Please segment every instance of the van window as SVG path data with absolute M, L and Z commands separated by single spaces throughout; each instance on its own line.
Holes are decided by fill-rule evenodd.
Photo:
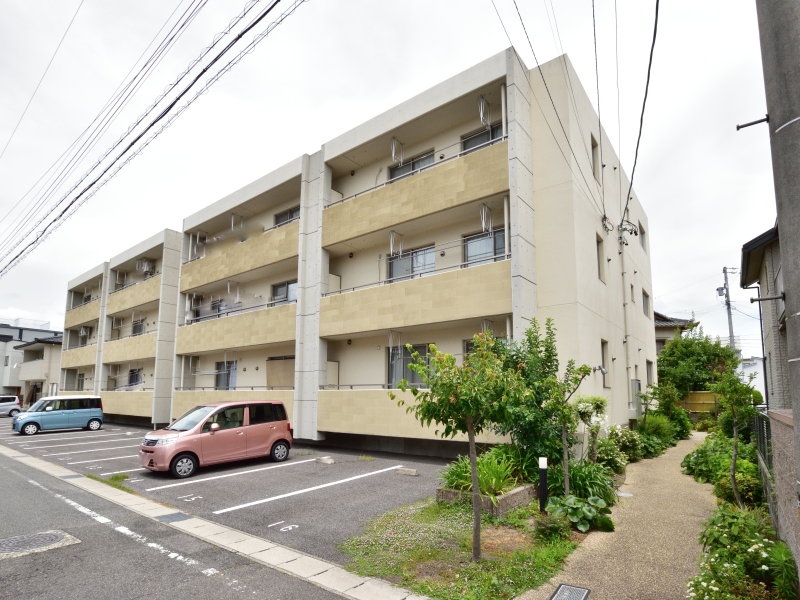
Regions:
M 69 410 L 79 410 L 86 409 L 90 408 L 89 404 L 90 400 L 87 398 L 81 398 L 77 399 L 69 399 Z
M 272 405 L 275 416 L 275 421 L 284 421 L 288 419 L 286 414 L 285 407 L 281 404 L 274 404 Z
M 244 421 L 244 406 L 236 406 L 223 409 L 211 416 L 203 425 L 203 432 L 210 432 L 210 425 L 215 422 L 219 424 L 221 429 L 226 429 L 239 427 L 243 425 Z
M 101 409 L 101 399 L 99 398 L 92 398 L 90 399 L 89 400 L 89 407 L 93 409 Z
M 255 404 L 249 406 L 250 425 L 272 422 L 274 419 L 272 410 L 270 404 Z
M 52 410 L 56 411 L 65 410 L 69 410 L 69 402 L 66 398 L 61 400 L 56 400 L 51 402 Z

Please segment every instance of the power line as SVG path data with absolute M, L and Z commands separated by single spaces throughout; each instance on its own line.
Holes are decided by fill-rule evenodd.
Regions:
M 604 192 L 604 170 L 603 157 L 602 134 L 601 111 L 600 102 L 599 79 L 599 72 L 597 46 L 596 24 L 595 13 L 595 1 L 592 0 L 592 8 L 593 30 L 596 77 L 597 100 L 598 116 L 599 146 L 600 159 L 601 191 L 601 198 L 603 206 L 603 212 L 605 217 Z
M 663 293 L 658 295 L 653 299 L 657 299 L 669 294 L 686 289 L 695 285 L 713 278 L 719 277 L 719 272 L 686 285 Z
M 645 91 L 640 119 L 639 131 L 637 139 L 634 162 L 631 174 L 629 189 L 624 209 L 622 215 L 621 227 L 624 222 L 626 213 L 631 197 L 633 182 L 638 159 L 638 155 L 643 126 L 643 122 L 650 81 L 654 50 L 656 40 L 659 9 L 659 0 L 656 0 L 653 37 L 650 51 L 647 75 Z
M 0 155 L 0 161 L 4 154 L 15 134 L 37 92 L 62 44 L 70 29 L 72 24 L 81 8 L 84 0 L 81 0 L 78 7 L 75 12 L 59 42 L 39 81 L 24 110 L 5 145 Z
M 624 215 L 622 208 L 622 171 L 621 166 L 622 162 L 621 131 L 620 106 L 619 70 L 618 49 L 618 27 L 617 0 L 614 0 L 615 32 L 615 57 L 616 79 L 617 103 L 618 135 L 618 159 L 620 167 L 617 169 L 618 173 L 619 207 L 621 215 Z

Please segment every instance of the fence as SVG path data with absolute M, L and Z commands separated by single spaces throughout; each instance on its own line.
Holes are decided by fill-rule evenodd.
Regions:
M 714 394 L 711 392 L 703 391 L 693 392 L 695 391 L 689 393 L 687 397 L 677 403 L 677 405 L 691 412 L 713 412 L 715 405 Z

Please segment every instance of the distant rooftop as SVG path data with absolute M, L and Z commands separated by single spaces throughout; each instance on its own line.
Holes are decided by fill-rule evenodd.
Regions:
M 685 330 L 691 322 L 691 320 L 670 317 L 654 310 L 654 317 L 655 327 L 678 327 Z
M 18 327 L 36 329 L 50 329 L 50 322 L 32 319 L 16 318 L 15 319 L 4 317 L 0 317 L 0 326 Z
M 63 337 L 61 333 L 57 335 L 48 337 L 40 338 L 36 338 L 32 341 L 16 346 L 17 350 L 24 348 L 33 346 L 37 344 L 41 344 L 60 345 L 63 343 Z

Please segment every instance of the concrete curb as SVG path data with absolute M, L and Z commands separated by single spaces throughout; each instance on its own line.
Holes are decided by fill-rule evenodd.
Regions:
M 338 565 L 264 539 L 194 516 L 162 503 L 116 489 L 58 465 L 4 446 L 0 445 L 0 455 L 10 458 L 124 508 L 201 540 L 242 556 L 267 567 L 309 583 L 343 597 L 358 600 L 428 600 L 382 580 L 358 576 L 343 569 Z

